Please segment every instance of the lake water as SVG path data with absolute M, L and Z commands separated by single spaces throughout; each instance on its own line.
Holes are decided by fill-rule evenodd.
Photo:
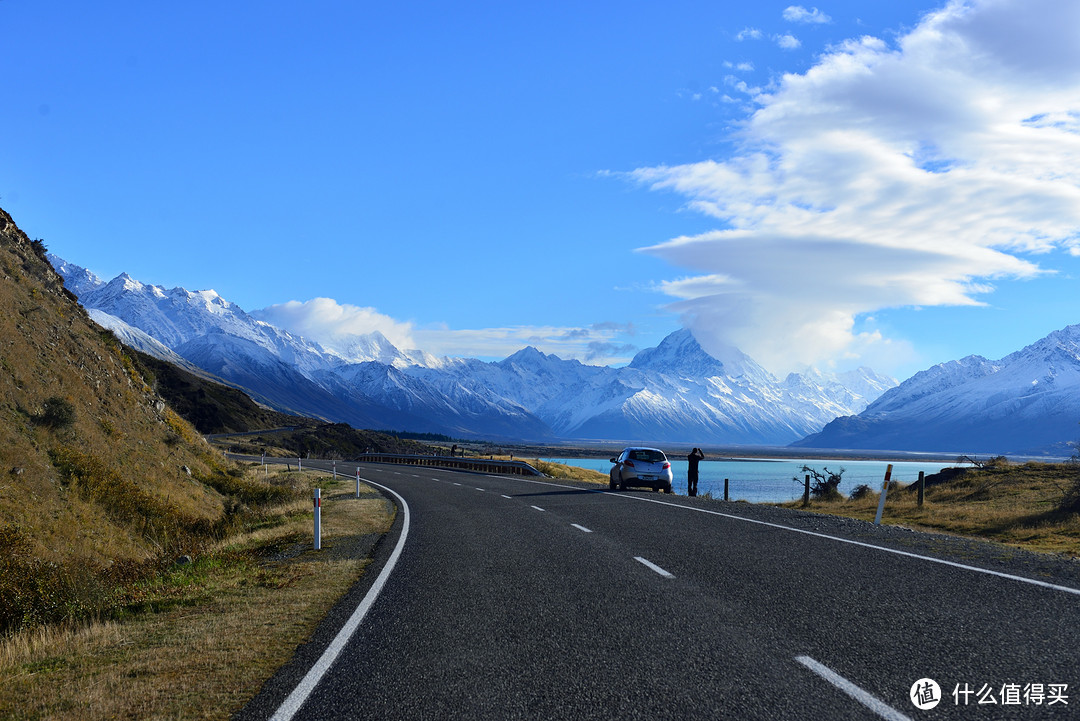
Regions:
M 729 479 L 729 500 L 745 500 L 751 502 L 781 502 L 802 498 L 804 486 L 803 479 L 806 474 L 801 470 L 804 465 L 822 472 L 826 467 L 832 471 L 845 470 L 839 489 L 845 496 L 855 487 L 861 484 L 869 485 L 876 493 L 880 488 L 889 462 L 868 460 L 824 461 L 817 459 L 726 459 L 720 460 L 707 460 L 700 462 L 698 490 L 699 496 L 709 492 L 716 498 L 723 498 L 724 478 Z M 917 481 L 919 470 L 929 475 L 957 463 L 908 461 L 893 463 L 892 480 L 907 484 Z M 607 474 L 613 465 L 606 459 L 596 458 L 548 458 L 544 460 L 600 471 Z M 675 493 L 686 494 L 688 461 L 673 459 L 671 463 L 674 476 L 673 488 Z M 800 479 L 798 483 L 793 481 L 794 476 Z

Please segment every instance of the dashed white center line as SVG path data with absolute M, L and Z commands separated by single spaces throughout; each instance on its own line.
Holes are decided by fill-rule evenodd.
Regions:
M 503 498 L 508 499 L 512 499 L 512 497 L 504 494 L 500 494 Z
M 482 492 L 486 491 L 485 490 L 484 488 L 476 487 L 475 490 Z
M 546 510 L 536 505 L 532 505 L 531 507 L 539 511 L 543 511 Z
M 591 529 L 585 527 L 575 523 L 570 524 L 576 528 L 586 533 L 592 533 Z
M 462 484 L 457 482 L 453 482 L 453 485 L 458 486 L 462 486 Z
M 795 660 L 844 692 L 848 695 L 888 721 L 913 721 L 909 717 L 900 712 L 822 664 L 807 656 L 797 656 Z
M 663 577 L 668 578 L 674 578 L 674 575 L 653 563 L 641 557 L 634 557 L 634 560 L 636 560 Z

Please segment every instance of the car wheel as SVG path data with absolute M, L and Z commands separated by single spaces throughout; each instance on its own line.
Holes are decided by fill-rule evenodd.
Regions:
M 619 486 L 619 490 L 624 492 L 627 488 L 626 482 L 620 479 Z
M 673 491 L 672 486 L 670 484 L 665 487 L 664 492 L 670 495 Z
M 617 485 L 618 485 L 614 479 L 609 479 L 609 490 L 613 491 L 617 489 Z

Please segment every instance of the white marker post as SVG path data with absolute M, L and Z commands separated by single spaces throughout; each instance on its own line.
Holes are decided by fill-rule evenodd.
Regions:
M 887 491 L 890 481 L 893 465 L 894 464 L 888 464 L 886 471 L 874 524 L 876 525 L 880 525 L 886 500 Z
M 314 530 L 313 534 L 314 538 L 314 550 L 321 550 L 321 489 L 317 488 L 314 491 Z
M 336 460 L 333 460 L 333 477 L 336 481 L 337 476 L 336 465 Z
M 356 472 L 356 482 L 355 497 L 358 498 L 360 497 L 360 484 L 361 480 L 360 475 L 360 469 L 357 465 Z

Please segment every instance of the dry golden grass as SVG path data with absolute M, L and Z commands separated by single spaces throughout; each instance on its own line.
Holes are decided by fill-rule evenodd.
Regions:
M 302 480 L 311 486 L 315 478 L 323 490 L 322 525 L 323 551 L 311 551 L 312 511 L 310 501 L 289 504 L 275 510 L 259 527 L 223 542 L 215 551 L 189 565 L 176 567 L 148 591 L 140 611 L 121 620 L 75 628 L 35 628 L 10 637 L 0 643 L 0 718 L 104 719 L 109 718 L 227 718 L 244 705 L 308 636 L 338 598 L 359 578 L 369 560 L 352 557 L 353 546 L 363 535 L 387 532 L 393 519 L 393 506 L 369 488 L 360 499 L 353 498 L 354 483 L 305 472 Z M 297 481 L 301 474 L 292 473 L 290 481 Z
M 499 460 L 513 460 L 524 461 L 551 478 L 573 480 L 601 485 L 607 485 L 609 481 L 607 474 L 594 470 L 536 459 L 529 459 L 518 457 L 512 457 L 508 455 L 494 455 L 493 458 Z
M 1022 465 L 1004 465 L 971 471 L 949 482 L 927 487 L 923 507 L 917 507 L 917 491 L 911 486 L 887 492 L 883 523 L 991 540 L 1030 550 L 1080 556 L 1080 514 L 1061 511 L 1058 507 L 1066 488 L 1077 481 L 1080 468 L 1069 464 L 1026 463 Z M 846 499 L 834 502 L 812 501 L 810 510 L 818 512 L 870 520 L 874 520 L 880 496 L 874 491 L 857 500 Z M 787 507 L 801 507 L 801 500 L 783 504 Z

